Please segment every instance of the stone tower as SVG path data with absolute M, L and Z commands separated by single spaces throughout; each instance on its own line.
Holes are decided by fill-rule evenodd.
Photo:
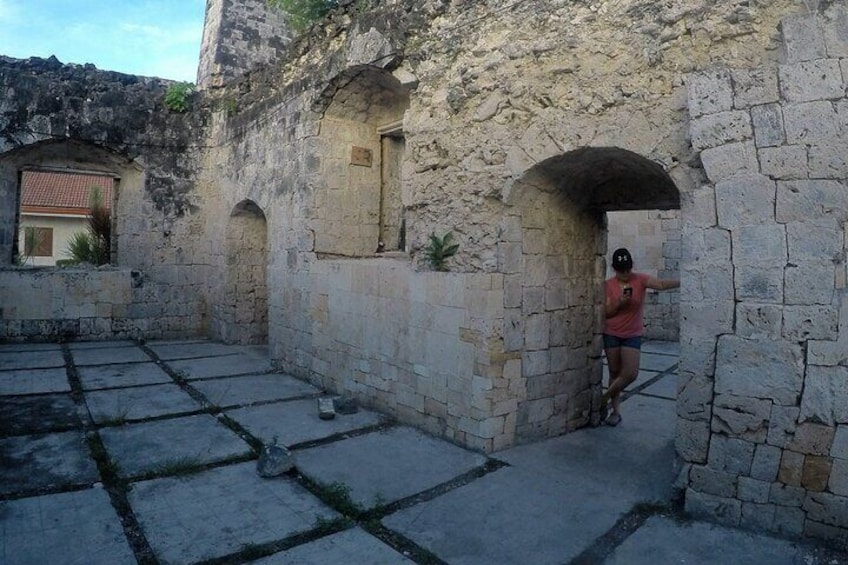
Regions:
M 266 0 L 207 0 L 204 27 L 197 78 L 198 88 L 203 89 L 218 87 L 258 66 L 274 62 L 293 38 L 291 31 L 281 11 L 269 7 Z

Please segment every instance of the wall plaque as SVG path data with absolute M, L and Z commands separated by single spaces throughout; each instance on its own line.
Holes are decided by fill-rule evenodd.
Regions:
M 372 166 L 372 150 L 364 147 L 353 146 L 351 153 L 351 164 L 354 165 L 370 167 Z

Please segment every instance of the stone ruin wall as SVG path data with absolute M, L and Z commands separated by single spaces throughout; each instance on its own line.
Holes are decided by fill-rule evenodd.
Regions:
M 837 2 L 821 12 L 783 18 L 784 55 L 779 63 L 737 68 L 719 67 L 688 78 L 692 146 L 699 151 L 709 181 L 693 192 L 692 207 L 683 210 L 682 348 L 677 448 L 687 465 L 684 471 L 687 510 L 727 523 L 845 542 L 848 529 L 848 293 L 846 289 L 846 228 L 848 224 L 848 9 Z
M 96 70 L 92 65 L 63 65 L 54 59 L 15 60 L 2 57 L 0 61 L 0 83 L 5 92 L 0 104 L 0 247 L 0 294 L 4 297 L 0 319 L 0 339 L 105 339 L 117 337 L 159 337 L 197 334 L 204 326 L 203 288 L 209 277 L 209 262 L 202 259 L 198 236 L 201 232 L 192 193 L 199 153 L 195 143 L 202 138 L 202 112 L 188 118 L 166 111 L 162 101 L 169 82 Z M 28 166 L 64 170 L 104 171 L 118 177 L 112 267 L 81 272 L 76 269 L 31 270 L 10 268 L 16 236 L 19 170 Z
M 603 207 L 586 212 L 593 178 L 581 147 L 618 147 L 661 165 L 680 190 L 682 242 L 681 332 L 683 353 L 677 448 L 686 465 L 681 477 L 690 511 L 738 524 L 845 541 L 843 397 L 845 334 L 844 266 L 834 265 L 833 302 L 825 303 L 820 274 L 829 268 L 822 250 L 844 253 L 844 229 L 814 219 L 831 213 L 811 206 L 791 172 L 807 139 L 763 144 L 756 132 L 772 132 L 778 112 L 788 125 L 799 103 L 827 118 L 804 130 L 820 136 L 821 123 L 840 124 L 829 140 L 810 143 L 805 163 L 840 162 L 833 143 L 845 132 L 840 96 L 823 95 L 814 69 L 846 70 L 839 42 L 844 11 L 825 4 L 827 49 L 803 56 L 790 26 L 783 28 L 787 52 L 781 52 L 780 20 L 806 10 L 798 2 L 684 4 L 672 7 L 634 0 L 622 3 L 504 5 L 389 3 L 379 15 L 337 16 L 324 33 L 291 44 L 289 65 L 256 73 L 207 95 L 213 111 L 203 153 L 172 152 L 175 163 L 145 153 L 136 197 L 140 213 L 127 215 L 142 235 L 137 264 L 148 267 L 161 295 L 131 301 L 152 315 L 175 311 L 167 296 L 186 301 L 186 318 L 173 326 L 221 337 L 230 325 L 227 268 L 260 219 L 266 225 L 268 340 L 278 366 L 462 444 L 488 451 L 590 423 L 600 386 L 600 282 L 604 276 L 607 251 L 602 211 L 673 206 L 667 194 L 645 194 L 641 202 L 621 190 L 605 193 Z M 401 198 L 406 211 L 408 252 L 379 257 L 367 253 L 372 233 L 339 231 L 321 252 L 329 216 L 322 200 L 333 187 L 368 190 L 345 163 L 347 145 L 362 139 L 330 137 L 332 129 L 365 132 L 373 152 L 380 122 L 330 110 L 352 93 L 346 72 L 365 66 L 396 93 L 408 91 Z M 429 233 L 454 232 L 461 246 L 448 274 L 429 271 L 421 255 Z M 841 211 L 845 174 L 806 184 Z M 169 178 L 167 164 L 192 182 L 158 197 L 149 179 Z M 779 98 L 766 100 L 770 75 L 776 72 Z M 184 215 L 171 213 L 165 202 L 191 204 Z M 145 332 L 153 337 L 166 333 L 163 325 L 151 325 Z M 635 173 L 643 163 L 612 159 Z M 788 263 L 785 274 L 774 274 L 774 261 Z M 818 291 L 792 298 L 805 283 Z M 337 247 L 356 236 L 364 238 L 350 249 Z M 762 194 L 772 194 L 772 213 L 762 203 Z M 247 210 L 252 228 L 238 227 Z M 586 182 L 562 183 L 570 175 Z M 155 140 L 161 129 L 145 129 Z
M 581 211 L 582 193 L 558 197 L 559 156 L 584 146 L 617 146 L 664 164 L 684 194 L 699 182 L 702 174 L 685 132 L 686 98 L 681 73 L 724 60 L 744 66 L 777 59 L 779 42 L 774 30 L 790 2 L 741 12 L 729 4 L 677 11 L 639 2 L 614 9 L 603 5 L 570 6 L 549 12 L 537 8 L 499 12 L 497 18 L 479 18 L 483 6 L 419 6 L 416 15 L 387 6 L 388 15 L 343 26 L 307 47 L 293 45 L 294 59 L 273 78 L 250 77 L 232 92 L 247 92 L 235 117 L 220 116 L 209 161 L 215 171 L 204 190 L 221 194 L 210 233 L 225 233 L 230 212 L 242 200 L 254 201 L 268 218 L 269 256 L 269 338 L 273 356 L 282 368 L 337 390 L 351 392 L 364 402 L 457 441 L 486 450 L 559 433 L 589 423 L 600 383 L 599 288 L 607 256 L 600 215 Z M 362 207 L 378 158 L 375 129 L 392 118 L 370 119 L 390 102 L 357 108 L 355 88 L 368 88 L 356 71 L 368 62 L 370 78 L 396 90 L 412 85 L 402 127 L 406 143 L 402 195 L 407 217 L 409 256 L 374 258 L 373 210 Z M 449 275 L 428 273 L 421 251 L 430 233 L 453 231 L 462 247 Z M 348 160 L 353 143 L 372 149 L 372 172 L 355 169 Z M 442 357 L 473 368 L 468 373 L 435 366 Z M 258 84 L 279 84 L 274 94 L 260 97 Z M 624 209 L 647 204 L 629 198 L 619 203 Z M 622 53 L 620 44 L 643 46 Z

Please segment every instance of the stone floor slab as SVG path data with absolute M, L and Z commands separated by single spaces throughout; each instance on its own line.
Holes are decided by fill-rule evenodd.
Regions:
M 193 341 L 189 342 L 160 344 L 156 342 L 148 342 L 147 345 L 161 360 L 172 360 L 223 356 L 244 353 L 243 348 L 237 345 L 231 345 L 213 342 L 202 342 Z
M 31 369 L 37 369 L 59 367 L 64 367 L 65 363 L 62 351 L 55 349 L 46 349 L 44 350 L 37 350 L 15 351 L 0 352 L 0 371 L 10 370 Z
M 694 522 L 682 523 L 669 518 L 655 516 L 648 519 L 646 523 L 624 541 L 605 561 L 605 565 L 655 565 L 665 563 L 743 563 L 751 565 L 787 565 L 828 563 L 814 558 L 807 547 L 765 535 L 731 529 L 717 525 Z
M 339 564 L 374 565 L 392 565 L 414 563 L 378 539 L 358 527 L 353 528 L 337 533 L 254 562 L 254 565 L 332 565 Z
M 79 430 L 45 435 L 19 436 L 0 440 L 0 494 L 26 492 L 41 489 L 91 484 L 99 480 L 98 470 L 90 454 L 83 435 Z
M 120 363 L 145 362 L 151 361 L 151 358 L 142 350 L 136 347 L 113 347 L 109 348 L 105 348 L 83 349 L 71 352 L 75 366 L 98 365 L 106 365 Z
M 305 399 L 243 408 L 227 411 L 228 415 L 265 443 L 269 443 L 276 438 L 279 445 L 292 446 L 300 443 L 322 439 L 337 434 L 348 432 L 382 423 L 385 419 L 379 414 L 363 410 L 351 415 L 337 415 L 333 420 L 322 420 L 318 417 L 317 399 Z
M 232 407 L 267 401 L 283 400 L 311 395 L 321 394 L 321 390 L 305 382 L 288 375 L 276 373 L 261 375 L 252 375 L 228 378 L 218 378 L 210 380 L 201 380 L 193 381 L 190 385 L 199 391 L 214 405 L 220 407 Z
M 184 375 L 187 380 L 265 373 L 272 371 L 272 367 L 268 358 L 261 358 L 244 353 L 225 356 L 169 361 L 168 365 L 174 370 Z
M 644 394 L 651 395 L 673 400 L 677 398 L 677 374 L 666 374 L 661 379 L 640 391 L 640 394 Z
M 646 340 L 648 341 L 643 341 L 641 349 L 643 353 L 648 353 L 666 355 L 679 357 L 681 353 L 680 343 L 676 341 L 656 341 Z
M 81 491 L 47 495 L 4 502 L 0 502 L 0 530 L 2 534 L 0 545 L 0 562 L 6 565 L 40 565 L 56 563 L 102 565 L 135 564 L 136 560 L 128 544 L 119 519 L 106 492 L 101 489 L 90 489 Z
M 67 345 L 72 352 L 75 351 L 93 349 L 113 348 L 120 347 L 131 347 L 137 344 L 131 340 L 116 340 L 112 341 L 90 341 L 72 342 Z
M 395 427 L 371 433 L 297 452 L 296 463 L 298 470 L 312 479 L 324 484 L 340 483 L 350 488 L 350 499 L 365 508 L 369 508 L 381 503 L 390 503 L 427 490 L 454 479 L 486 463 L 486 457 L 435 438 L 409 427 Z
M 157 479 L 135 483 L 129 494 L 130 503 L 154 551 L 163 563 L 189 563 L 235 553 L 248 545 L 276 541 L 314 528 L 320 519 L 332 519 L 338 515 L 287 476 L 264 480 L 257 475 L 254 461 L 217 468 L 184 477 Z
M 69 394 L 49 394 L 45 395 L 0 397 L 0 435 L 5 436 L 45 433 L 51 431 L 61 431 L 81 428 L 82 423 L 79 417 L 78 407 Z
M 0 396 L 7 395 L 19 395 L 61 392 L 69 392 L 71 388 L 64 367 L 28 370 L 22 369 L 0 372 Z
M 640 369 L 659 372 L 663 372 L 673 367 L 678 361 L 678 357 L 674 356 L 650 353 L 642 353 L 640 357 Z
M 173 382 L 170 376 L 152 361 L 145 363 L 127 363 L 78 367 L 77 371 L 84 390 L 91 390 L 131 386 L 169 383 Z
M 387 517 L 382 522 L 389 528 L 399 532 L 452 565 L 533 563 L 538 565 L 567 563 L 586 549 L 639 502 L 667 502 L 671 496 L 674 420 L 674 402 L 635 397 L 625 402 L 625 423 L 617 428 L 603 427 L 580 430 L 561 437 L 504 451 L 495 455 L 510 465 L 436 498 Z
M 186 413 L 201 410 L 201 405 L 174 383 L 148 386 L 85 392 L 85 397 L 92 419 L 98 424 L 131 421 L 171 414 Z
M 248 455 L 252 452 L 246 443 L 212 416 L 202 414 L 159 421 L 135 423 L 117 427 L 100 429 L 100 435 L 111 459 L 116 462 L 122 477 L 135 477 L 153 473 L 168 473 L 176 467 L 192 467 Z

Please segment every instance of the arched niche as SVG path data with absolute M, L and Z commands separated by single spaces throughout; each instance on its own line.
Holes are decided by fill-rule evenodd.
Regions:
M 671 209 L 679 207 L 680 192 L 662 166 L 633 152 L 614 147 L 586 147 L 549 158 L 530 169 L 504 192 L 506 211 L 500 230 L 499 263 L 504 275 L 505 310 L 504 339 L 506 356 L 521 356 L 521 376 L 524 386 L 519 401 L 516 422 L 516 439 L 525 441 L 559 434 L 590 424 L 601 389 L 601 333 L 603 316 L 601 284 L 605 275 L 606 253 L 606 232 L 605 213 L 613 210 Z

